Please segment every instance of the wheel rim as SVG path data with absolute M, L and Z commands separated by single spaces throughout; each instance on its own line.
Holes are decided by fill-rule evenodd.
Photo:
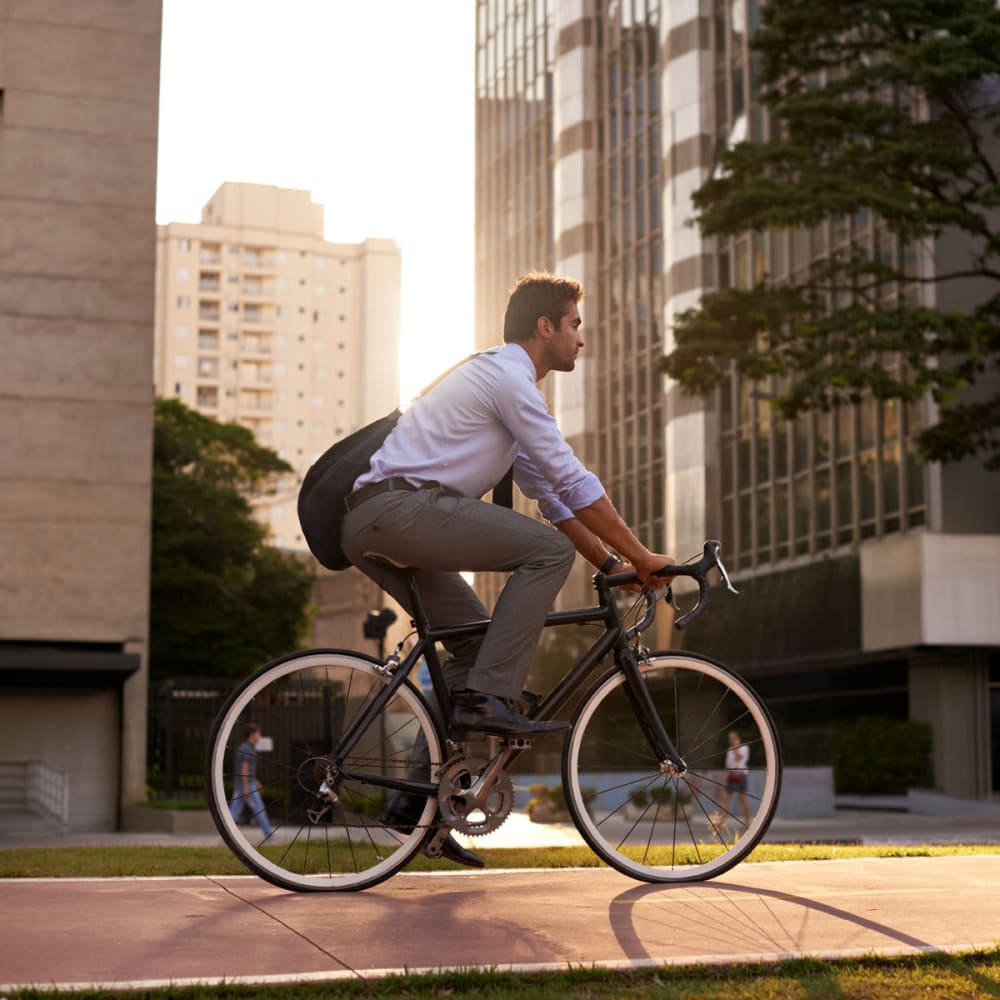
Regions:
M 249 867 L 270 881 L 288 888 L 311 890 L 355 889 L 373 885 L 399 870 L 420 849 L 436 810 L 436 799 L 416 803 L 416 825 L 399 831 L 378 819 L 393 792 L 363 780 L 343 776 L 331 754 L 341 734 L 383 688 L 387 680 L 370 662 L 344 654 L 309 652 L 266 666 L 234 693 L 213 726 L 208 771 L 209 804 L 222 838 Z M 342 765 L 344 771 L 428 780 L 432 762 L 441 763 L 439 738 L 423 700 L 405 683 Z M 265 785 L 261 798 L 273 830 L 268 836 L 258 819 L 243 815 L 238 823 L 230 811 L 236 752 L 249 722 L 260 726 L 265 740 L 258 744 L 257 777 Z M 422 740 L 427 749 L 420 755 L 417 749 Z
M 570 808 L 586 841 L 608 864 L 633 877 L 654 882 L 703 880 L 723 872 L 744 858 L 764 835 L 775 810 L 780 787 L 780 756 L 773 725 L 765 708 L 742 681 L 717 664 L 685 656 L 659 656 L 642 665 L 642 672 L 662 720 L 689 769 L 677 778 L 663 773 L 638 725 L 624 686 L 624 675 L 615 671 L 600 682 L 581 706 L 565 749 L 564 774 Z M 733 730 L 750 750 L 745 799 L 735 787 L 726 794 L 728 734 Z

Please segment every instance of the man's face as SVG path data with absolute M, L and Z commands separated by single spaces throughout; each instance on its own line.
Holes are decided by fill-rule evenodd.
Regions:
M 574 370 L 577 355 L 584 343 L 579 331 L 582 320 L 576 303 L 570 303 L 563 314 L 560 323 L 549 342 L 549 352 L 550 370 L 570 372 Z

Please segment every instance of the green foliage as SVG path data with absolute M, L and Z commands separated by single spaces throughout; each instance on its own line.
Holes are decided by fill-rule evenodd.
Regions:
M 931 768 L 932 734 L 930 725 L 910 720 L 892 720 L 880 717 L 863 717 L 848 723 L 840 724 L 836 729 L 834 755 L 834 781 L 837 794 L 904 794 L 910 787 L 928 787 L 932 780 Z
M 307 609 L 314 574 L 309 564 L 266 544 L 266 530 L 253 519 L 247 494 L 261 495 L 274 487 L 275 477 L 292 469 L 272 451 L 259 445 L 247 429 L 231 424 L 220 424 L 184 406 L 180 401 L 157 399 L 154 429 L 153 511 L 151 586 L 151 670 L 153 677 L 243 675 L 267 659 L 300 646 L 308 621 Z
M 752 380 L 778 376 L 773 408 L 785 417 L 857 401 L 867 395 L 911 401 L 930 393 L 940 407 L 938 423 L 919 434 L 918 444 L 926 458 L 950 462 L 978 453 L 989 468 L 1000 469 L 1000 400 L 965 392 L 979 381 L 1000 378 L 1000 236 L 995 208 L 1000 204 L 1000 100 L 1000 11 L 992 0 L 848 0 L 832 5 L 805 0 L 773 0 L 762 7 L 762 22 L 751 43 L 758 66 L 759 102 L 771 123 L 769 139 L 737 143 L 723 153 L 717 172 L 694 193 L 697 225 L 706 236 L 750 235 L 757 241 L 766 230 L 796 230 L 804 235 L 802 254 L 808 259 L 810 230 L 827 221 L 846 237 L 831 256 L 810 265 L 801 257 L 792 263 L 802 269 L 789 281 L 760 275 L 753 287 L 719 288 L 675 320 L 676 349 L 664 359 L 664 370 L 691 392 L 706 394 L 722 382 L 732 367 Z M 951 241 L 935 276 L 921 269 L 919 254 L 943 236 Z M 874 249 L 852 237 L 872 216 L 881 221 Z M 931 287 L 962 307 L 930 308 L 919 290 Z M 886 369 L 886 361 L 899 355 L 904 363 L 898 374 Z

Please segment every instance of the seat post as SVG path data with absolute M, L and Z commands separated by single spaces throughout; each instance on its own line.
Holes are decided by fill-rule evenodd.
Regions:
M 411 596 L 413 611 L 413 617 L 419 636 L 424 637 L 430 624 L 416 583 L 415 570 L 411 567 L 407 567 L 404 572 L 408 588 Z

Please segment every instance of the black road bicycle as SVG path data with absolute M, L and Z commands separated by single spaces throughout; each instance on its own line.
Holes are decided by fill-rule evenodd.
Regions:
M 209 806 L 223 840 L 252 871 L 276 885 L 298 891 L 345 891 L 369 888 L 399 871 L 420 851 L 436 857 L 451 830 L 473 836 L 489 834 L 503 823 L 515 803 L 509 767 L 531 743 L 524 738 L 458 742 L 449 735 L 450 700 L 435 642 L 485 632 L 489 620 L 436 629 L 428 621 L 411 576 L 416 642 L 401 659 L 402 644 L 382 662 L 358 651 L 313 648 L 277 658 L 243 681 L 227 700 L 212 726 L 207 764 Z M 584 841 L 607 863 L 629 877 L 659 883 L 702 881 L 726 871 L 746 857 L 766 833 L 778 801 L 782 769 L 777 735 L 767 709 L 744 679 L 707 657 L 684 651 L 650 652 L 638 639 L 654 620 L 658 598 L 648 589 L 635 596 L 615 589 L 636 582 L 635 573 L 594 576 L 598 606 L 548 614 L 546 627 L 599 622 L 604 630 L 552 690 L 534 700 L 525 714 L 544 721 L 563 710 L 609 654 L 612 665 L 579 696 L 562 749 L 562 783 L 569 812 Z M 258 774 L 273 831 L 266 837 L 258 825 L 237 823 L 230 810 L 234 757 L 249 722 L 258 725 L 271 742 L 258 756 Z M 698 562 L 664 568 L 663 575 L 693 577 L 699 588 L 698 603 L 674 623 L 681 628 L 704 610 L 709 598 L 709 571 L 717 569 L 729 590 L 734 590 L 719 556 L 719 542 L 708 541 Z M 424 800 L 417 824 L 400 832 L 378 820 L 389 798 L 398 791 Z M 729 790 L 726 753 L 739 744 L 744 792 Z M 427 699 L 416 683 L 417 667 L 426 660 L 435 698 Z

